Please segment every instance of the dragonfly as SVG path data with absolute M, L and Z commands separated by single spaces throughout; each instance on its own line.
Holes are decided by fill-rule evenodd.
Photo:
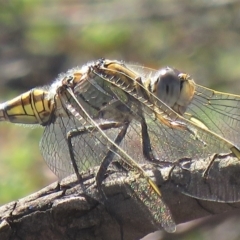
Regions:
M 91 72 L 93 67 L 99 63 L 95 62 L 86 65 L 81 68 L 75 68 L 70 70 L 66 73 L 60 75 L 53 84 L 48 87 L 38 88 L 33 89 L 7 102 L 0 104 L 0 121 L 8 121 L 14 123 L 42 125 L 45 129 L 40 144 L 40 148 L 42 152 L 43 156 L 51 170 L 61 179 L 75 172 L 80 183 L 83 181 L 80 171 L 86 170 L 103 162 L 110 162 L 115 155 L 117 160 L 124 162 L 128 170 L 133 169 L 135 178 L 131 182 L 130 186 L 133 191 L 133 195 L 140 199 L 153 217 L 152 221 L 156 224 L 160 224 L 167 232 L 175 232 L 176 226 L 169 209 L 162 199 L 161 193 L 157 186 L 148 176 L 137 162 L 118 145 L 124 136 L 128 125 L 125 121 L 114 121 L 127 114 L 127 112 L 122 114 L 121 109 L 115 110 L 113 107 L 123 106 L 120 101 L 114 100 L 113 93 L 104 80 L 100 83 L 99 78 L 95 73 Z M 100 192 L 102 191 L 101 186 L 103 173 L 99 175 L 97 183 Z M 109 110 L 103 107 L 109 102 Z M 112 117 L 106 117 L 107 111 Z M 101 117 L 104 112 L 105 118 Z M 99 111 L 100 108 L 105 110 Z M 85 190 L 84 184 L 82 187 Z
M 189 75 L 169 67 L 155 70 L 114 60 L 102 59 L 89 63 L 79 68 L 74 68 L 59 76 L 54 83 L 48 87 L 36 88 L 0 105 L 0 121 L 9 121 L 14 123 L 33 124 L 39 124 L 45 127 L 40 144 L 40 148 L 45 159 L 51 170 L 60 178 L 76 173 L 80 182 L 82 181 L 80 172 L 89 168 L 101 164 L 95 179 L 100 190 L 109 165 L 118 162 L 126 164 L 135 171 L 137 176 L 145 181 L 144 190 L 149 196 L 150 205 L 154 206 L 152 199 L 158 199 L 159 212 L 157 219 L 166 231 L 171 232 L 175 230 L 175 223 L 167 204 L 163 201 L 161 193 L 157 186 L 146 174 L 139 163 L 145 160 L 154 164 L 173 163 L 178 160 L 190 157 L 196 159 L 209 158 L 217 153 L 231 153 L 240 160 L 239 141 L 237 137 L 239 133 L 239 111 L 240 96 L 215 91 L 196 84 Z M 226 194 L 226 199 L 221 200 L 228 202 L 238 201 L 240 196 Z M 217 195 L 208 196 L 208 200 L 220 201 Z M 192 196 L 202 199 L 207 197 L 194 192 Z M 143 200 L 142 187 L 139 199 Z M 137 189 L 135 182 L 131 188 Z M 155 214 L 157 209 L 152 210 Z

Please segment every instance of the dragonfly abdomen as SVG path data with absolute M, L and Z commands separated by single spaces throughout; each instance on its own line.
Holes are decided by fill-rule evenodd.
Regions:
M 53 104 L 47 97 L 48 92 L 41 89 L 34 89 L 24 93 L 13 99 L 4 103 L 0 104 L 0 121 L 7 121 L 15 123 L 26 124 L 39 124 L 44 125 L 50 120 L 51 114 L 53 110 Z

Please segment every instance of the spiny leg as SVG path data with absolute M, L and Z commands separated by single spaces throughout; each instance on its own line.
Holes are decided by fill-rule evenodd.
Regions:
M 103 179 L 108 167 L 111 163 L 117 150 L 115 146 L 111 146 L 111 147 L 107 153 L 100 166 L 96 176 L 96 181 L 97 187 L 102 198 L 106 199 L 106 197 L 103 191 L 102 187 L 102 183 Z M 123 127 L 113 142 L 119 145 L 125 136 L 130 123 L 131 122 L 128 122 L 124 124 Z M 121 167 L 121 164 L 120 165 Z
M 154 156 L 154 153 L 152 148 L 150 139 L 148 131 L 148 127 L 146 121 L 142 112 L 142 110 L 141 106 L 138 106 L 138 110 L 139 114 L 141 117 L 141 122 L 142 140 L 142 148 L 143 154 L 147 161 L 157 164 L 166 164 L 165 162 L 161 161 L 160 160 L 158 157 Z M 137 77 L 139 78 L 135 79 L 139 84 L 138 86 L 145 99 L 148 99 L 148 94 L 147 96 L 146 92 L 143 87 L 144 83 L 143 85 L 142 79 L 141 77 Z
M 74 152 L 74 148 L 72 144 L 72 140 L 73 138 L 81 135 L 86 134 L 93 131 L 97 131 L 96 127 L 94 126 L 86 126 L 88 127 L 77 128 L 72 130 L 67 133 L 67 141 L 70 157 L 73 168 L 76 175 L 79 183 L 80 183 L 82 188 L 84 189 L 83 180 L 81 175 L 80 175 L 78 167 L 75 159 Z M 107 130 L 113 128 L 117 128 L 121 127 L 122 123 L 116 122 L 106 122 L 108 123 L 99 124 L 99 127 L 103 130 Z
M 148 131 L 148 129 L 145 118 L 143 117 L 141 122 L 142 138 L 142 148 L 143 154 L 147 161 L 151 162 L 152 163 L 165 166 L 166 165 L 172 165 L 173 163 L 169 161 L 162 161 L 154 155 L 154 153 L 151 146 L 151 143 Z
M 159 163 L 159 159 L 155 157 L 153 153 L 149 136 L 146 121 L 144 117 L 143 117 L 141 122 L 142 138 L 142 149 L 144 157 L 149 161 L 155 163 Z
M 203 173 L 203 176 L 204 180 L 207 180 L 210 170 L 212 167 L 216 158 L 220 155 L 218 154 L 214 154 L 214 155 L 210 157 L 210 161 L 207 166 L 207 167 Z

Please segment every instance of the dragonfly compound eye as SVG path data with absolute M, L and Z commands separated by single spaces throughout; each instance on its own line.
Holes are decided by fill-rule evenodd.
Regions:
M 180 95 L 181 87 L 181 83 L 178 77 L 178 76 L 172 68 L 165 68 L 158 71 L 158 72 L 154 82 L 153 81 L 156 96 L 170 107 L 173 107 L 177 101 Z

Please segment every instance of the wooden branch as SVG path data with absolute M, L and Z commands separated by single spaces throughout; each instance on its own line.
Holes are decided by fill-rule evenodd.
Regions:
M 152 224 L 148 214 L 143 210 L 144 205 L 138 202 L 136 198 L 132 197 L 128 186 L 129 176 L 124 176 L 118 172 L 109 171 L 105 183 L 104 190 L 108 198 L 106 207 L 101 203 L 100 198 L 95 186 L 95 174 L 97 170 L 96 168 L 84 174 L 84 184 L 89 195 L 87 197 L 81 189 L 80 185 L 76 183 L 75 176 L 71 176 L 63 180 L 59 183 L 54 183 L 36 193 L 19 200 L 0 207 L 0 239 L 78 239 L 121 239 L 121 228 L 123 235 L 123 239 L 139 239 L 149 233 L 157 230 L 156 226 Z M 182 192 L 201 198 L 208 199 L 213 199 L 221 201 L 236 201 L 240 199 L 239 177 L 240 169 L 240 161 L 230 155 L 223 155 L 219 156 L 215 156 L 213 163 L 203 178 L 203 174 L 212 159 L 194 161 L 189 159 L 182 160 L 175 164 L 174 169 L 167 166 L 161 167 L 155 167 L 151 165 L 143 165 L 146 171 L 158 184 L 161 190 L 165 203 L 167 203 L 177 224 L 185 222 L 212 214 L 217 214 L 233 210 L 240 207 L 240 203 L 220 203 L 201 200 L 182 194 Z

